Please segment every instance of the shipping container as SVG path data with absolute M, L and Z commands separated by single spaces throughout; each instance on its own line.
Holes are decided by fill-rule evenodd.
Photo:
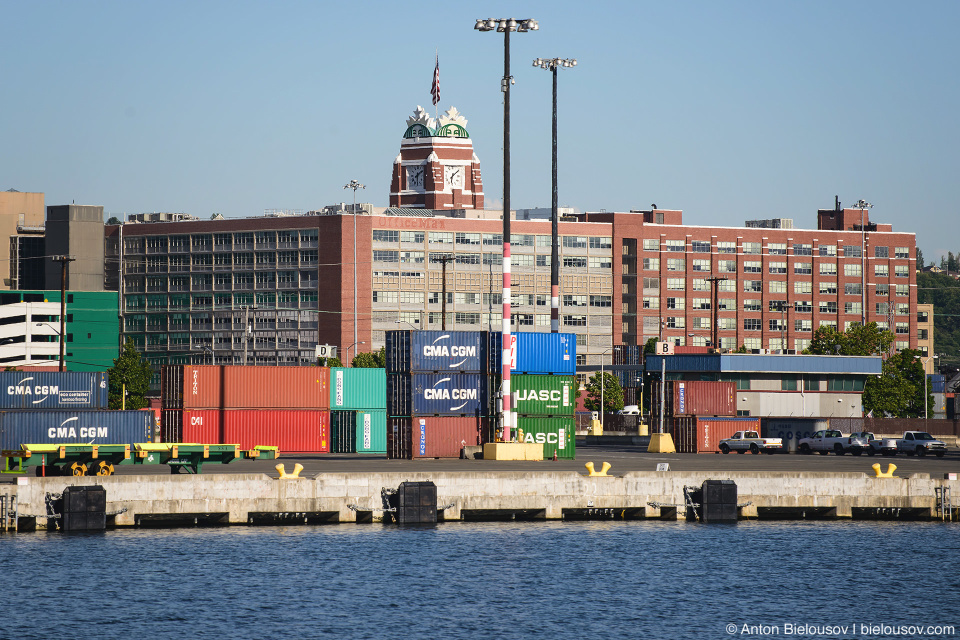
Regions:
M 276 409 L 329 409 L 329 368 L 321 367 L 220 366 L 210 365 L 166 365 L 161 370 L 161 390 L 163 409 L 224 409 L 255 408 Z
M 615 345 L 613 348 L 613 365 L 641 365 L 644 345 Z
M 149 411 L 93 411 L 11 410 L 0 412 L 0 449 L 9 450 L 19 449 L 24 444 L 129 444 L 152 442 L 153 416 Z
M 349 409 L 386 409 L 386 370 L 379 368 L 331 368 L 329 376 L 330 400 L 330 410 Z
M 736 383 L 723 381 L 668 381 L 666 388 L 665 415 L 669 417 L 695 416 L 736 416 Z M 660 415 L 660 382 L 654 382 L 651 392 L 652 415 Z
M 386 368 L 389 373 L 438 372 L 481 373 L 485 371 L 487 346 L 484 332 L 458 331 L 419 331 L 398 330 L 386 332 Z
M 258 445 L 278 447 L 281 454 L 307 453 L 329 453 L 330 441 L 329 431 L 330 421 L 330 410 L 304 409 L 231 409 L 222 411 L 224 444 L 239 444 L 242 449 L 251 449 Z
M 98 372 L 2 371 L 0 375 L 0 409 L 52 409 L 75 410 L 106 409 L 108 405 L 108 373 Z
M 387 411 L 390 416 L 434 415 L 483 416 L 489 412 L 489 377 L 483 374 L 444 374 L 422 373 L 403 373 L 387 375 Z
M 381 409 L 372 410 L 331 410 L 330 428 L 331 438 L 331 453 L 386 454 L 386 411 Z
M 225 444 L 222 427 L 221 413 L 226 410 L 214 409 L 188 409 L 184 410 L 170 409 L 162 410 L 161 423 L 162 441 L 176 443 Z
M 391 417 L 387 419 L 387 457 L 394 459 L 431 458 L 459 458 L 463 447 L 482 444 L 481 434 L 487 432 L 487 418 L 471 417 L 429 416 L 415 416 L 413 417 Z
M 163 365 L 161 369 L 161 403 L 163 409 L 221 408 L 223 404 L 223 367 L 212 365 Z
M 719 441 L 731 437 L 736 431 L 750 430 L 760 432 L 760 418 L 736 417 L 681 417 L 675 419 L 671 425 L 671 432 L 675 447 L 678 453 L 714 453 L 719 451 Z
M 603 370 L 610 373 L 616 377 L 622 389 L 635 389 L 641 386 L 641 382 L 643 374 L 643 369 L 632 367 L 626 368 L 613 368 Z
M 927 376 L 927 388 L 930 393 L 945 393 L 946 389 L 946 377 L 942 374 L 931 374 Z
M 543 444 L 543 459 L 553 459 L 555 452 L 558 459 L 575 459 L 575 420 L 573 416 L 557 417 L 529 416 L 520 415 L 517 420 L 517 436 L 520 441 L 530 444 Z
M 520 373 L 537 374 L 576 375 L 576 335 L 567 333 L 551 333 L 519 332 L 510 335 L 514 343 L 511 358 L 511 370 Z M 489 372 L 498 374 L 502 372 L 502 333 L 489 332 Z
M 546 416 L 572 416 L 574 412 L 578 385 L 575 376 L 559 376 L 519 374 L 511 377 L 511 392 L 513 400 L 511 409 L 519 414 Z

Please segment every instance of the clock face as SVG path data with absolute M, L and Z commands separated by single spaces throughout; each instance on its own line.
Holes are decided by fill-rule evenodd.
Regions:
M 422 189 L 423 187 L 424 170 L 423 166 L 411 166 L 407 168 L 407 189 Z
M 448 188 L 453 188 L 462 189 L 464 182 L 464 166 L 445 166 L 445 183 Z

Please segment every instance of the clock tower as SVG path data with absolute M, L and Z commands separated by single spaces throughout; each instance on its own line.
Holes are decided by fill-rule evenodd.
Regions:
M 402 139 L 400 152 L 394 162 L 389 202 L 391 207 L 437 209 L 483 209 L 484 201 L 479 161 L 473 150 L 472 142 L 465 127 L 467 120 L 452 106 L 438 121 L 430 117 L 419 105 L 412 116 L 406 120 L 407 128 Z

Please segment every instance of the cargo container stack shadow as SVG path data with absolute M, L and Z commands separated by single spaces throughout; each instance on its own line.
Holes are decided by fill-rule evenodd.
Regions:
M 166 365 L 161 370 L 161 432 L 163 441 L 173 443 L 238 444 L 243 449 L 251 449 L 258 445 L 278 447 L 281 454 L 314 454 L 330 452 L 330 369 L 325 367 L 286 367 L 210 365 Z
M 512 409 L 516 417 L 512 437 L 527 444 L 542 444 L 544 459 L 575 459 L 575 411 L 578 386 L 576 379 L 576 334 L 521 332 L 510 336 L 514 343 L 511 367 Z M 502 333 L 488 333 L 491 378 L 494 382 L 493 388 L 500 389 L 500 376 L 492 372 L 501 372 L 502 350 Z M 490 433 L 491 440 L 497 436 Z
M 0 376 L 0 450 L 17 450 L 27 444 L 134 444 L 152 441 L 154 414 L 150 411 L 129 410 L 125 411 L 109 410 L 109 381 L 107 372 L 1 371 Z
M 386 454 L 386 370 L 379 368 L 330 368 L 331 453 Z
M 487 341 L 485 332 L 451 331 L 419 331 L 397 330 L 386 333 L 387 458 L 394 459 L 435 458 L 459 458 L 464 447 L 483 444 L 483 434 L 488 431 L 490 407 L 490 379 L 487 374 Z

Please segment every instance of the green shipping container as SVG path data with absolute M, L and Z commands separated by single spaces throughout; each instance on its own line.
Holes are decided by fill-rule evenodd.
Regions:
M 543 444 L 544 459 L 553 459 L 555 452 L 558 459 L 575 459 L 575 420 L 574 416 L 560 417 L 526 416 L 520 415 L 517 420 L 517 428 L 522 431 L 522 442 L 529 443 Z
M 331 411 L 331 453 L 386 454 L 386 409 L 375 409 L 373 410 L 343 410 Z
M 575 376 L 549 375 L 539 375 L 519 374 L 511 377 L 511 391 L 513 399 L 512 410 L 521 415 L 540 416 L 573 416 L 575 412 L 576 398 L 578 387 Z
M 386 373 L 384 368 L 331 368 L 330 377 L 330 404 L 331 410 L 345 409 L 386 409 Z

